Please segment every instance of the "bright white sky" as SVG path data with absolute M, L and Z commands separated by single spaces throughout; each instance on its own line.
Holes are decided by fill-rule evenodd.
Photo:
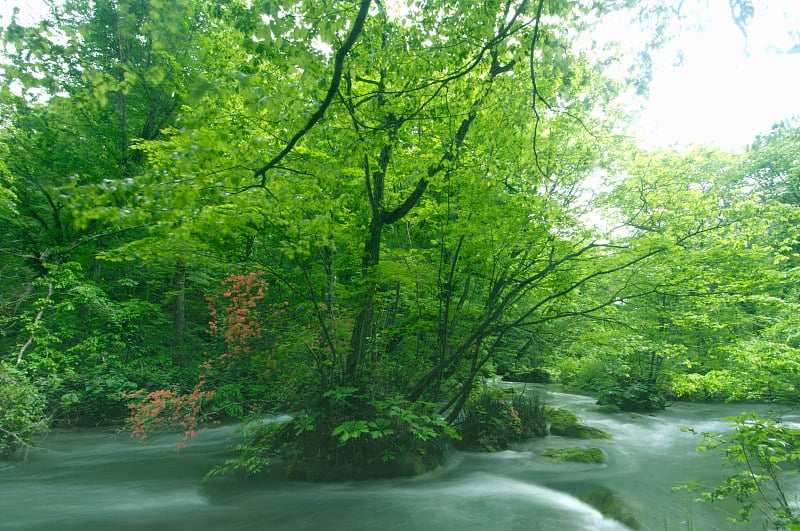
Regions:
M 684 0 L 682 13 L 688 19 L 679 37 L 655 57 L 656 65 L 649 99 L 635 133 L 645 144 L 662 146 L 706 143 L 728 148 L 740 147 L 751 142 L 757 134 L 769 131 L 774 123 L 800 114 L 800 48 L 793 53 L 785 53 L 800 42 L 800 0 L 755 0 L 756 16 L 748 29 L 747 54 L 744 37 L 732 21 L 727 0 Z M 0 0 L 0 24 L 7 25 L 14 4 L 21 8 L 21 22 L 36 18 L 41 11 L 41 0 Z M 640 41 L 642 36 L 634 34 L 629 26 L 622 26 L 613 37 L 622 40 Z M 682 50 L 684 59 L 680 66 L 673 66 L 676 50 Z
M 751 142 L 758 133 L 768 132 L 776 122 L 800 115 L 800 49 L 791 49 L 800 44 L 800 0 L 755 0 L 756 16 L 747 30 L 747 41 L 731 19 L 728 0 L 686 0 L 683 12 L 691 16 L 690 5 L 706 14 L 697 13 L 697 19 L 706 19 L 701 30 L 684 29 L 670 48 L 684 50 L 683 65 L 673 67 L 674 53 L 664 52 L 658 56 L 658 66 L 652 81 L 650 97 L 638 128 L 638 134 L 646 143 L 660 145 L 706 143 L 728 148 L 743 146 Z
M 18 21 L 23 24 L 40 18 L 40 13 L 45 13 L 46 11 L 41 0 L 0 0 L 0 24 L 5 27 L 10 21 L 14 7 L 18 7 L 20 10 Z

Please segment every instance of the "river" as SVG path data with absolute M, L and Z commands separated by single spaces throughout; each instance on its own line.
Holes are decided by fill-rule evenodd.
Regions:
M 646 530 L 762 529 L 764 524 L 737 526 L 725 520 L 737 507 L 693 503 L 691 493 L 672 493 L 672 487 L 693 479 L 718 480 L 724 473 L 718 453 L 697 453 L 698 438 L 679 429 L 689 425 L 700 431 L 725 432 L 729 425 L 720 418 L 753 409 L 766 414 L 767 406 L 678 403 L 654 415 L 605 414 L 586 411 L 594 405 L 592 398 L 543 390 L 544 402 L 576 411 L 585 423 L 613 434 L 613 440 L 580 441 L 551 436 L 516 446 L 513 450 L 490 454 L 451 452 L 446 465 L 420 477 L 391 480 L 313 484 L 273 477 L 245 480 L 224 477 L 203 481 L 206 471 L 223 460 L 237 439 L 232 426 L 214 426 L 183 450 L 174 452 L 175 436 L 158 436 L 144 447 L 124 434 L 99 428 L 55 432 L 41 440 L 26 462 L 0 464 L 0 530 L 379 530 L 447 531 L 452 530 L 623 530 L 629 528 L 580 500 L 588 490 L 613 491 Z M 608 463 L 604 465 L 559 462 L 536 454 L 536 450 L 564 446 L 594 446 L 603 449 Z

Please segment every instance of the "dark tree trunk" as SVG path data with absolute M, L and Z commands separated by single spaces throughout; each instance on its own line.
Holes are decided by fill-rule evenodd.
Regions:
M 374 300 L 377 288 L 375 280 L 371 278 L 374 268 L 380 262 L 380 245 L 384 223 L 379 213 L 375 213 L 371 221 L 362 259 L 362 278 L 364 282 L 363 291 L 361 298 L 360 310 L 355 319 L 350 345 L 350 351 L 346 364 L 346 375 L 351 380 L 355 380 L 358 375 L 359 368 L 363 363 L 373 343 L 374 333 Z
M 176 347 L 183 347 L 185 340 L 186 317 L 185 316 L 185 298 L 186 276 L 186 263 L 181 261 L 176 265 L 177 269 L 173 279 L 173 286 L 175 293 L 173 303 L 174 343 Z

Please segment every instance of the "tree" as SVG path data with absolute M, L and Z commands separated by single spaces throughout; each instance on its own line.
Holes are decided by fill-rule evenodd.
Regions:
M 3 346 L 15 363 L 35 377 L 62 383 L 48 389 L 49 408 L 69 409 L 99 387 L 119 399 L 119 392 L 133 384 L 120 366 L 141 354 L 152 355 L 162 334 L 141 342 L 141 333 L 163 325 L 160 298 L 145 288 L 131 295 L 139 281 L 155 287 L 163 271 L 151 272 L 149 279 L 139 276 L 141 265 L 96 260 L 103 249 L 121 245 L 140 232 L 142 227 L 111 225 L 109 216 L 96 215 L 87 223 L 85 212 L 101 213 L 126 204 L 132 176 L 143 168 L 142 152 L 133 149 L 137 141 L 159 138 L 162 129 L 173 121 L 184 97 L 197 49 L 192 40 L 198 21 L 194 2 L 173 3 L 167 11 L 163 2 L 69 2 L 50 4 L 50 15 L 35 27 L 20 27 L 14 18 L 3 32 L 4 56 L 0 108 L 4 151 L 1 268 L 15 272 L 3 295 Z M 104 418 L 113 415 L 106 402 L 94 404 L 92 415 Z M 83 416 L 86 408 L 77 408 L 69 416 Z M 108 192 L 101 196 L 93 192 L 99 188 Z
M 480 374 L 498 357 L 530 350 L 538 334 L 562 319 L 594 319 L 633 292 L 632 278 L 647 286 L 643 266 L 679 238 L 666 228 L 662 237 L 612 240 L 585 223 L 585 178 L 614 170 L 614 155 L 625 146 L 610 123 L 624 118 L 614 99 L 635 80 L 610 80 L 603 71 L 612 54 L 590 54 L 576 44 L 577 37 L 611 11 L 628 9 L 625 1 L 590 5 L 522 0 L 486 2 L 416 2 L 401 10 L 381 2 L 230 2 L 222 5 L 178 4 L 176 10 L 151 2 L 94 4 L 81 15 L 55 12 L 64 37 L 41 40 L 42 31 L 11 27 L 5 36 L 14 46 L 8 76 L 23 79 L 27 94 L 6 93 L 7 108 L 25 117 L 8 123 L 14 151 L 9 164 L 19 204 L 29 204 L 25 224 L 12 234 L 30 233 L 31 253 L 10 249 L 19 260 L 51 246 L 59 255 L 42 266 L 45 280 L 65 279 L 63 284 L 38 283 L 39 305 L 26 307 L 29 330 L 17 325 L 15 342 L 44 346 L 45 336 L 26 342 L 43 318 L 61 311 L 63 351 L 87 344 L 85 335 L 69 336 L 76 322 L 68 297 L 81 292 L 80 308 L 154 308 L 153 314 L 173 313 L 172 333 L 153 333 L 154 342 L 188 351 L 187 336 L 210 357 L 225 357 L 228 345 L 216 338 L 186 331 L 206 319 L 197 295 L 204 289 L 217 301 L 216 283 L 227 276 L 261 272 L 269 279 L 271 304 L 285 304 L 280 333 L 214 376 L 227 395 L 251 404 L 253 395 L 280 396 L 267 387 L 289 388 L 309 412 L 301 436 L 313 425 L 331 428 L 320 437 L 336 445 L 365 437 L 387 420 L 407 444 L 445 432 L 425 400 L 442 401 L 451 421 L 458 416 Z M 93 323 L 113 338 L 128 338 L 129 321 L 114 310 Z M 99 133 L 90 147 L 103 155 L 93 159 L 75 132 L 91 128 Z M 42 147 L 57 141 L 70 157 L 55 158 Z M 16 138 L 24 131 L 38 143 L 32 151 Z M 41 154 L 47 164 L 62 164 L 51 174 L 39 173 Z M 51 226 L 58 228 L 59 247 L 47 245 Z M 259 375 L 256 367 L 267 359 L 273 374 Z M 68 125 L 51 128 L 53 117 Z
M 618 304 L 607 307 L 606 324 L 596 326 L 569 348 L 585 360 L 578 369 L 568 361 L 561 364 L 565 377 L 600 394 L 600 399 L 635 408 L 664 404 L 663 396 L 671 392 L 696 398 L 762 399 L 793 400 L 796 393 L 793 363 L 794 347 L 779 337 L 792 327 L 794 302 L 786 287 L 787 270 L 783 268 L 778 249 L 791 254 L 791 242 L 787 247 L 786 228 L 781 221 L 787 206 L 774 202 L 772 191 L 754 186 L 756 179 L 765 180 L 768 176 L 753 170 L 754 149 L 747 158 L 718 151 L 698 150 L 685 154 L 670 152 L 635 154 L 620 183 L 607 198 L 606 218 L 622 238 L 617 240 L 657 251 L 644 267 L 628 269 L 627 288 L 617 291 Z
M 264 269 L 289 303 L 292 324 L 281 340 L 287 353 L 276 362 L 281 371 L 298 375 L 307 415 L 295 425 L 298 438 L 317 448 L 353 442 L 385 419 L 387 399 L 409 414 L 391 429 L 415 434 L 421 400 L 443 400 L 451 421 L 458 416 L 483 368 L 498 355 L 528 346 L 539 329 L 556 320 L 591 315 L 616 302 L 616 292 L 583 301 L 583 295 L 654 254 L 653 248 L 620 246 L 594 236 L 574 210 L 583 178 L 609 164 L 617 136 L 602 133 L 608 124 L 594 104 L 608 110 L 608 121 L 618 117 L 612 101 L 625 84 L 608 81 L 591 57 L 578 52 L 559 26 L 587 27 L 594 13 L 541 2 L 511 1 L 488 5 L 421 3 L 402 16 L 379 4 L 287 4 L 262 16 L 261 6 L 235 4 L 212 12 L 207 52 L 195 98 L 164 137 L 140 144 L 150 167 L 135 179 L 139 212 L 149 212 L 169 234 L 201 235 L 208 248 L 239 242 L 245 248 L 237 254 L 247 267 Z M 345 439 L 318 433 L 326 428 Z

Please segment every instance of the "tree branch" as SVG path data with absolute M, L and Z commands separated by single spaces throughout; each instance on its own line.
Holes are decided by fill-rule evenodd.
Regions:
M 305 125 L 292 137 L 284 148 L 262 167 L 255 170 L 254 177 L 261 177 L 261 186 L 266 185 L 266 173 L 276 166 L 283 158 L 291 152 L 299 141 L 322 119 L 336 94 L 342 78 L 344 64 L 344 60 L 354 45 L 363 28 L 372 0 L 361 0 L 358 13 L 355 19 L 353 26 L 341 48 L 335 53 L 333 75 L 326 96 L 320 105 Z
M 34 339 L 34 332 L 32 331 L 30 336 L 24 345 L 20 349 L 17 356 L 16 361 L 17 366 L 21 363 L 23 356 L 25 352 L 32 343 Z M 44 312 L 45 308 L 43 306 L 39 311 L 35 317 L 32 326 L 33 330 L 37 326 Z M 54 285 L 52 281 L 48 285 L 48 293 L 46 298 L 49 300 L 53 296 Z

